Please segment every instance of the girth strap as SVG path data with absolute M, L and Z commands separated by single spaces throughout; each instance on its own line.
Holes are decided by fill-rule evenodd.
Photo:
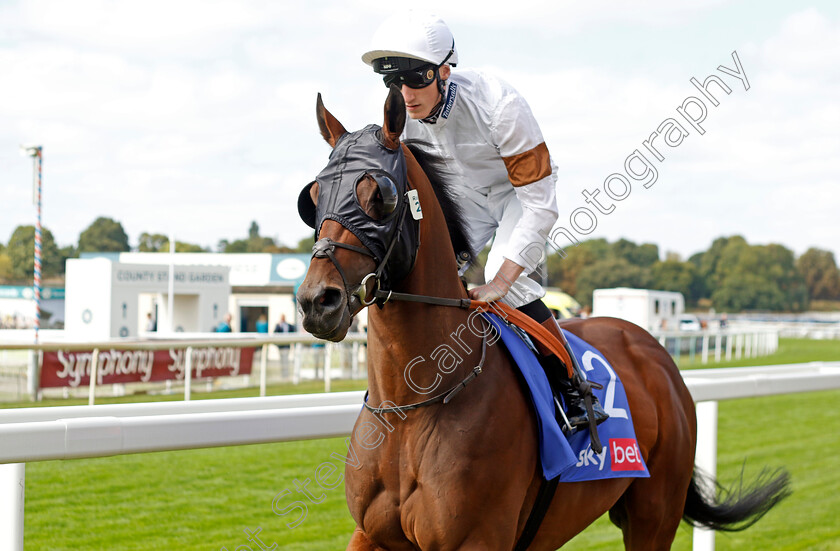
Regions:
M 526 522 L 521 535 L 514 548 L 514 551 L 525 551 L 532 542 L 547 512 L 554 495 L 559 482 L 559 476 L 550 480 L 543 478 L 536 498 L 530 514 Z

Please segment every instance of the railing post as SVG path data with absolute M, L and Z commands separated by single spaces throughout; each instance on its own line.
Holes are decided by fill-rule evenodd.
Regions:
M 330 369 L 332 358 L 332 353 L 333 347 L 332 343 L 325 343 L 324 347 L 324 376 L 325 392 L 329 394 L 331 384 Z
M 27 391 L 31 401 L 40 401 L 39 382 L 39 359 L 40 355 L 38 350 L 32 349 L 30 352 L 27 370 Z
M 714 401 L 696 403 L 697 425 L 697 439 L 695 457 L 695 465 L 708 474 L 714 477 L 716 473 L 718 403 Z M 703 528 L 693 528 L 693 551 L 713 551 L 715 547 L 715 531 Z
M 704 332 L 702 339 L 702 344 L 701 363 L 704 364 L 708 363 L 709 345 L 709 334 Z
M 24 533 L 25 463 L 0 464 L 0 549 L 12 551 L 23 551 Z
M 351 373 L 351 379 L 357 379 L 359 374 L 359 356 L 360 346 L 358 341 L 354 341 L 352 345 Z
M 696 336 L 692 335 L 689 339 L 689 364 L 693 364 L 695 360 L 696 348 Z
M 193 348 L 188 346 L 186 350 L 185 367 L 185 375 L 184 398 L 185 401 L 191 401 L 191 391 L 192 369 L 192 364 Z
M 727 332 L 726 337 L 726 360 L 729 361 L 732 359 L 733 341 L 732 334 Z
M 263 397 L 266 395 L 267 371 L 267 358 L 269 350 L 269 344 L 264 344 L 262 348 L 261 357 L 260 370 L 261 368 L 260 377 L 260 396 Z
M 89 405 L 94 405 L 95 401 L 95 390 L 96 382 L 98 375 L 99 351 L 97 347 L 93 352 L 91 362 L 90 374 L 89 393 Z
M 302 350 L 302 343 L 295 343 L 294 346 L 293 370 L 292 379 L 293 384 L 297 385 L 300 381 L 301 362 Z
M 678 335 L 675 339 L 675 363 L 680 366 L 681 348 L 681 339 Z
M 715 362 L 721 362 L 722 344 L 722 336 L 720 332 L 718 332 L 715 337 Z

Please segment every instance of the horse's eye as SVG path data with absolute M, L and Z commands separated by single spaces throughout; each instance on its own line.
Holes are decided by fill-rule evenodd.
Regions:
M 382 173 L 372 173 L 366 175 L 359 180 L 356 186 L 356 195 L 359 204 L 366 214 L 375 220 L 381 221 L 393 213 L 397 206 L 399 197 L 396 184 L 390 177 Z
M 398 193 L 396 184 L 390 177 L 384 174 L 374 174 L 372 178 L 376 181 L 383 205 L 382 211 L 385 216 L 390 215 L 396 208 L 398 201 Z

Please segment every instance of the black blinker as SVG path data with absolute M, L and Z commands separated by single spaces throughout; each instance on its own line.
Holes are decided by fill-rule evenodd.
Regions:
M 298 198 L 298 209 L 301 219 L 311 228 L 316 229 L 316 207 L 313 201 L 312 201 L 310 192 L 312 187 L 316 182 L 315 180 L 304 187 Z

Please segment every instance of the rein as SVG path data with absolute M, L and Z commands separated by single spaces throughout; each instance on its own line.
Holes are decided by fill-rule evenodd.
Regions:
M 525 331 L 528 335 L 540 342 L 565 363 L 570 378 L 574 376 L 572 360 L 566 348 L 545 328 L 530 317 L 502 302 L 498 301 L 491 303 L 469 299 L 458 299 L 401 293 L 376 289 L 373 301 L 383 299 L 383 305 L 389 301 L 399 301 L 430 304 L 439 306 L 456 307 L 470 310 L 477 309 L 485 312 L 494 311 L 509 325 L 514 325 Z
M 336 246 L 375 258 L 371 252 L 363 248 L 335 241 L 329 238 L 324 238 L 317 241 L 313 248 L 313 258 L 328 258 L 335 266 L 344 283 L 348 296 L 357 298 L 363 307 L 378 303 L 383 306 L 390 301 L 397 301 L 419 303 L 472 310 L 495 311 L 505 322 L 516 326 L 541 343 L 565 363 L 570 378 L 574 376 L 572 359 L 564 346 L 546 329 L 540 324 L 525 314 L 500 301 L 491 303 L 464 298 L 458 299 L 396 292 L 380 289 L 380 277 L 390 253 L 396 241 L 396 235 L 393 235 L 388 248 L 388 252 L 375 271 L 364 277 L 358 286 L 351 290 L 343 270 L 334 253 Z M 367 283 L 370 278 L 374 278 L 375 289 L 368 301 Z M 400 216 L 405 214 L 404 209 Z

